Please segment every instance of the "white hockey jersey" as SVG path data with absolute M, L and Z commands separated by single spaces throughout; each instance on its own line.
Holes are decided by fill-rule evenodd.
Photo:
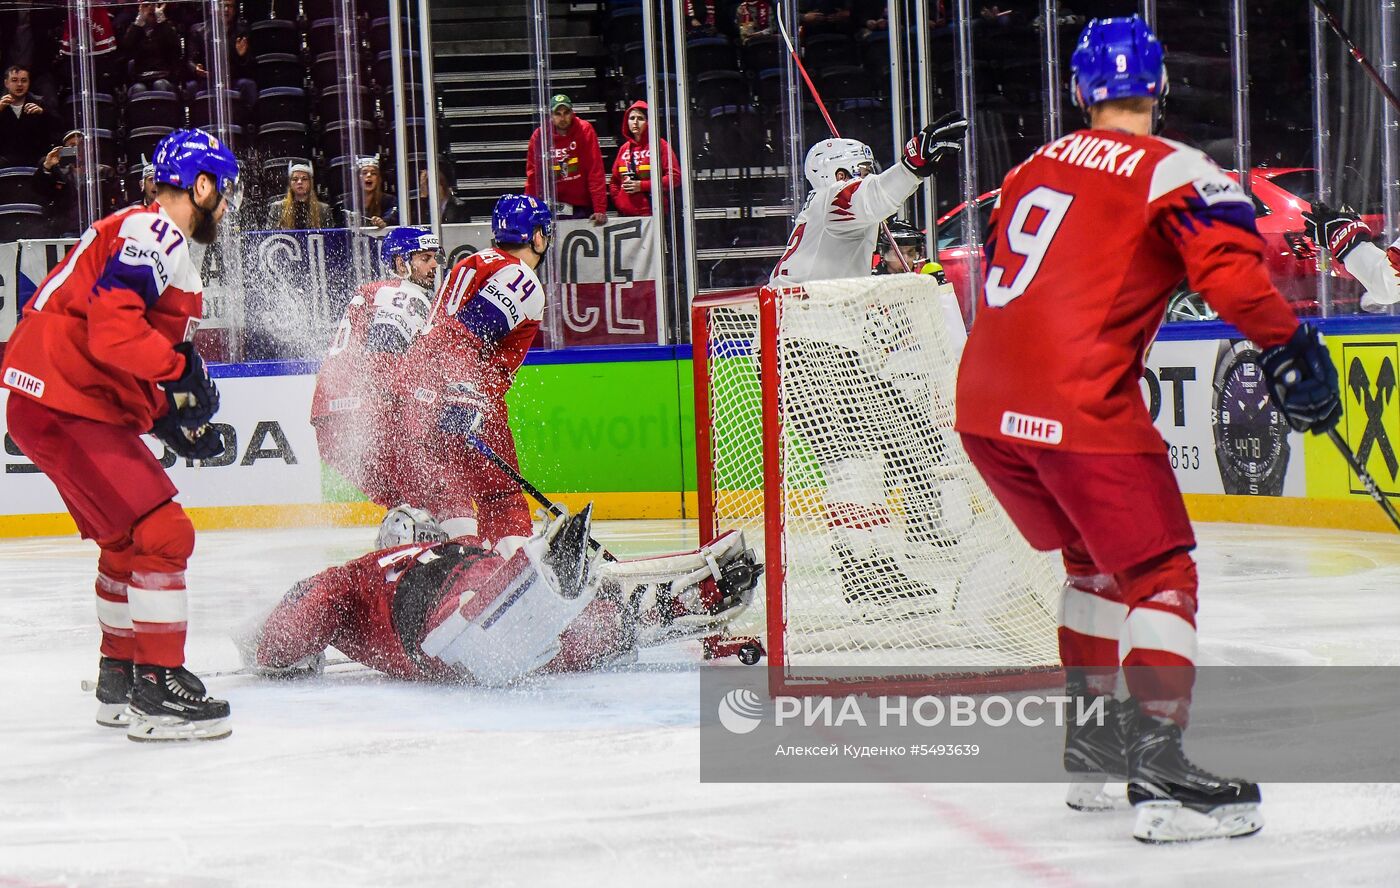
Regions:
M 770 280 L 770 286 L 798 285 L 809 281 L 869 277 L 881 222 L 896 212 L 919 187 L 921 180 L 899 162 L 881 173 L 852 180 L 838 181 L 811 192 Z M 852 350 L 860 350 L 864 337 L 862 318 L 830 317 L 830 308 L 790 301 L 784 314 L 782 335 L 827 342 Z
M 883 172 L 853 180 L 838 181 L 810 193 L 785 250 L 770 278 L 770 285 L 802 284 L 808 281 L 858 277 L 870 274 L 880 223 L 895 213 L 917 189 L 922 181 L 901 163 L 896 163 Z
M 1386 306 L 1400 302 L 1400 238 L 1385 250 L 1373 242 L 1360 243 L 1348 253 L 1343 263 L 1348 272 L 1360 281 L 1365 288 L 1360 305 L 1363 311 L 1380 311 Z

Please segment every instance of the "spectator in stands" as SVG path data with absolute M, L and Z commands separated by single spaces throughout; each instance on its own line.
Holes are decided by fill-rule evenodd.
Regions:
M 399 214 L 395 197 L 385 192 L 378 156 L 360 157 L 356 162 L 363 206 L 363 217 L 358 224 L 381 228 L 398 225 Z M 354 223 L 353 204 L 346 197 L 343 208 L 347 219 Z
M 444 157 L 439 159 L 437 167 L 439 208 L 439 220 L 441 224 L 467 223 L 471 221 L 469 212 L 465 203 L 456 196 L 446 171 L 453 166 L 450 158 Z M 428 172 L 426 168 L 419 171 L 419 190 L 426 196 L 428 192 Z
M 287 191 L 284 196 L 271 202 L 268 207 L 264 224 L 266 230 L 305 230 L 337 227 L 336 213 L 333 207 L 319 200 L 315 186 L 313 169 L 309 162 L 297 160 L 289 163 Z
M 85 227 L 80 216 L 79 193 L 83 183 L 84 169 L 81 147 L 83 136 L 80 130 L 71 130 L 63 137 L 62 144 L 52 149 L 34 173 L 33 186 L 36 193 L 47 205 L 46 217 L 50 220 L 51 234 L 57 237 L 77 237 Z M 99 169 L 99 199 L 98 216 L 104 215 L 112 209 L 112 199 L 117 193 L 114 171 L 103 164 Z
M 5 93 L 0 98 L 0 158 L 9 165 L 29 166 L 37 164 L 51 143 L 54 134 L 53 115 L 44 98 L 30 91 L 30 71 L 25 67 L 14 65 L 6 69 L 4 83 Z
M 107 12 L 100 5 L 89 8 L 89 45 L 96 85 L 100 91 L 110 92 L 116 82 L 120 57 L 115 29 Z M 67 18 L 60 46 L 60 52 L 54 73 L 60 85 L 60 92 L 70 92 L 73 85 L 72 56 L 78 39 L 74 33 L 77 27 L 76 17 L 71 14 Z
M 804 36 L 832 33 L 849 35 L 852 31 L 852 0 L 803 0 L 799 5 L 799 18 L 802 24 L 802 32 Z
M 775 26 L 772 5 L 766 0 L 744 0 L 735 7 L 735 23 L 741 42 L 746 43 L 754 36 L 772 34 Z
M 259 92 L 254 76 L 255 61 L 250 49 L 250 30 L 247 23 L 237 20 L 237 0 L 224 0 L 222 8 L 227 52 L 226 82 L 238 92 L 246 109 L 253 109 Z M 186 47 L 188 77 L 184 86 L 191 99 L 208 87 L 210 72 L 207 65 L 208 41 L 208 27 L 202 21 L 191 28 Z
M 134 207 L 142 207 L 149 206 L 155 200 L 156 192 L 156 185 L 154 177 L 154 165 L 142 154 L 140 161 L 142 176 L 139 198 L 130 205 Z
M 854 16 L 858 24 L 857 37 L 863 39 L 872 34 L 885 34 L 888 30 L 888 5 L 887 0 L 860 0 L 854 11 Z
M 133 96 L 150 89 L 174 92 L 176 79 L 181 68 L 181 42 L 179 32 L 165 17 L 165 3 L 140 3 L 137 15 L 122 37 L 121 46 L 122 52 L 129 60 L 128 70 L 131 79 L 127 94 Z
M 716 0 L 686 0 L 686 23 L 688 36 L 710 36 L 716 34 Z
M 607 220 L 607 186 L 599 143 L 593 126 L 575 115 L 570 97 L 561 93 L 551 97 L 552 172 L 555 178 L 556 219 L 591 219 L 594 225 L 604 225 Z M 527 153 L 525 193 L 541 199 L 544 195 L 538 166 L 542 132 L 537 127 L 531 136 Z
M 623 129 L 624 140 L 612 167 L 610 187 L 614 205 L 621 216 L 652 216 L 651 185 L 653 167 L 648 134 L 648 107 L 645 101 L 636 101 L 627 109 Z M 680 178 L 676 156 L 666 141 L 658 138 L 657 145 L 660 156 L 660 171 L 657 186 L 664 205 L 673 189 L 679 184 Z

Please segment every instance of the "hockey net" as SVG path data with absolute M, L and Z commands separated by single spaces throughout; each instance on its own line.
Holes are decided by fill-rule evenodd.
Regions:
M 883 693 L 1007 689 L 1051 685 L 1057 676 L 1056 617 L 1063 573 L 1056 557 L 1031 550 L 982 482 L 953 431 L 955 380 L 962 336 L 952 336 L 943 298 L 933 277 L 908 274 L 811 283 L 801 287 L 700 297 L 693 308 L 700 525 L 702 541 L 730 528 L 741 528 L 766 562 L 763 596 L 730 632 L 761 638 L 767 651 L 771 694 L 864 690 Z

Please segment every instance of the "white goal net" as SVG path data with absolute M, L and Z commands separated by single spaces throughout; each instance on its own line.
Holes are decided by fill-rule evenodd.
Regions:
M 823 282 L 697 302 L 694 312 L 701 536 L 738 526 L 765 557 L 767 601 L 759 600 L 733 632 L 758 636 L 769 650 L 772 692 L 843 685 L 1013 686 L 1057 665 L 1056 616 L 1063 573 L 1057 557 L 1031 550 L 981 481 L 952 429 L 959 339 L 950 336 L 938 283 L 932 277 L 909 274 Z

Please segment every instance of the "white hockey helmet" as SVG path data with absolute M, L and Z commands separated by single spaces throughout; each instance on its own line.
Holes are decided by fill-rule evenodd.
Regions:
M 381 523 L 376 542 L 376 549 L 382 549 L 415 543 L 424 544 L 433 544 L 446 541 L 448 536 L 441 526 L 428 511 L 404 504 L 389 509 Z
M 855 179 L 874 169 L 874 158 L 871 149 L 864 143 L 851 139 L 828 139 L 815 144 L 809 149 L 804 162 L 804 171 L 812 188 L 819 188 L 834 182 L 837 170 L 844 169 Z

